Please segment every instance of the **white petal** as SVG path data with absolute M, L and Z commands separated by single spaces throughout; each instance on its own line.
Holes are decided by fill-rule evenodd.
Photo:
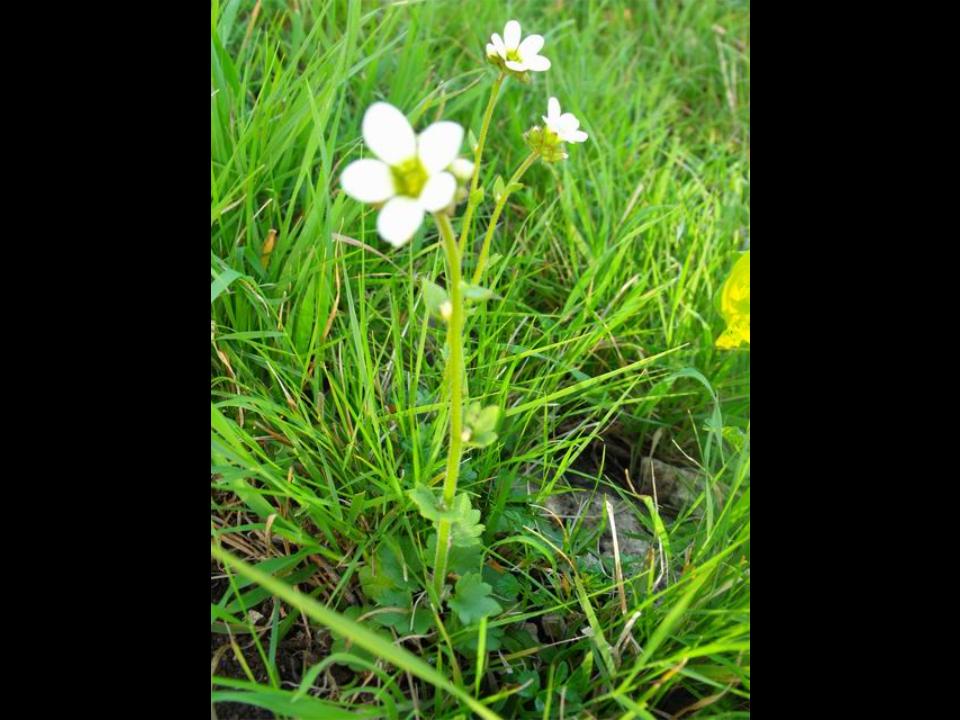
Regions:
M 360 159 L 347 166 L 340 177 L 341 186 L 346 194 L 356 200 L 367 203 L 382 203 L 396 194 L 393 178 L 389 166 L 379 160 L 371 159 Z
M 534 34 L 527 37 L 521 42 L 518 48 L 518 52 L 521 58 L 531 57 L 537 55 L 544 45 L 544 37 L 538 34 Z
M 570 142 L 578 143 L 582 143 L 588 139 L 588 134 L 581 130 L 575 130 L 571 135 Z
M 515 20 L 509 20 L 506 24 L 504 32 L 504 42 L 507 50 L 514 50 L 518 48 L 521 40 L 521 27 L 519 22 Z
M 383 239 L 395 247 L 400 247 L 411 239 L 421 224 L 424 212 L 422 207 L 418 201 L 407 197 L 397 196 L 388 201 L 380 211 L 377 221 L 377 231 Z
M 419 198 L 419 202 L 423 209 L 432 212 L 438 211 L 446 207 L 453 201 L 457 185 L 453 175 L 447 172 L 441 172 L 429 178 L 422 190 Z
M 417 138 L 417 152 L 424 167 L 430 175 L 445 169 L 456 159 L 462 144 L 464 132 L 462 127 L 457 123 L 446 121 L 430 124 Z
M 548 116 L 550 120 L 556 122 L 559 118 L 561 114 L 561 108 L 558 100 L 554 97 L 550 97 L 548 101 Z
M 491 37 L 492 43 L 500 56 L 505 58 L 506 54 L 506 48 L 502 39 L 498 33 L 493 33 Z
M 463 182 L 467 182 L 472 178 L 475 167 L 473 162 L 465 158 L 458 158 L 454 160 L 449 169 L 457 179 Z
M 524 61 L 529 69 L 534 71 L 541 72 L 548 70 L 551 66 L 550 60 L 541 55 L 535 55 L 531 57 L 524 57 Z
M 522 62 L 518 62 L 507 60 L 506 63 L 506 67 L 517 72 L 524 72 L 528 69 L 526 64 Z
M 402 112 L 388 103 L 376 102 L 367 109 L 362 122 L 362 133 L 367 146 L 382 160 L 390 165 L 396 165 L 416 155 L 416 139 L 412 127 Z
M 568 134 L 578 129 L 580 124 L 576 117 L 571 113 L 567 112 L 560 116 L 558 123 L 559 127 L 563 133 Z
M 496 48 L 493 44 L 488 43 L 486 46 L 486 55 L 489 57 L 494 56 L 498 56 L 499 54 Z

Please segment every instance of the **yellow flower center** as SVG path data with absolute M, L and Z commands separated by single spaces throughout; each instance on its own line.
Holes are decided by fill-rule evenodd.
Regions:
M 507 49 L 506 60 L 517 62 L 521 62 L 522 60 L 519 54 L 518 49 Z
M 429 177 L 418 157 L 413 157 L 391 168 L 392 174 L 397 194 L 417 198 L 420 194 Z

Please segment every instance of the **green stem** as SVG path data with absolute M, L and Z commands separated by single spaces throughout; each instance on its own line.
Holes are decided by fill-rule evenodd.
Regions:
M 478 186 L 482 155 L 494 108 L 496 104 L 501 87 L 507 76 L 502 71 L 492 86 L 491 93 L 483 118 L 479 137 L 474 157 L 474 171 L 471 179 L 470 192 L 468 198 L 468 203 L 464 215 L 459 246 L 460 254 L 465 252 L 474 213 L 478 203 L 474 198 Z
M 449 387 L 450 417 L 449 416 L 450 436 L 442 498 L 447 509 L 451 507 L 456 493 L 463 443 L 463 387 L 462 382 L 464 377 L 463 336 L 464 309 L 461 288 L 461 259 L 450 218 L 445 214 L 439 213 L 434 216 L 444 242 L 447 270 L 447 290 L 452 307 L 452 311 L 447 324 L 448 357 L 447 376 Z M 438 599 L 442 594 L 443 583 L 445 579 L 451 527 L 449 521 L 439 521 L 434 571 L 434 580 Z
M 535 150 L 522 162 L 505 186 L 505 190 L 497 202 L 489 222 L 475 271 L 471 282 L 475 285 L 479 284 L 488 259 L 492 239 L 499 217 L 503 210 L 510 193 L 510 186 L 518 181 L 539 156 L 539 152 Z

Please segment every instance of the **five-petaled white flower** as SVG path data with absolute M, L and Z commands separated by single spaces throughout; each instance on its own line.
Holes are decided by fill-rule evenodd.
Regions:
M 403 113 L 395 107 L 385 102 L 376 102 L 367 109 L 362 122 L 362 133 L 365 143 L 378 159 L 363 159 L 355 161 L 345 168 L 340 178 L 342 189 L 351 197 L 364 203 L 383 204 L 377 219 L 377 230 L 381 237 L 395 247 L 400 247 L 411 239 L 421 224 L 425 212 L 438 212 L 452 205 L 457 188 L 457 180 L 448 170 L 457 158 L 465 132 L 459 124 L 446 121 L 433 123 L 417 136 Z
M 558 100 L 554 97 L 550 97 L 548 103 L 548 114 L 542 117 L 548 130 L 558 136 L 562 141 L 572 143 L 581 143 L 588 139 L 588 133 L 579 130 L 580 122 L 573 114 L 568 112 L 561 115 L 561 109 Z
M 548 70 L 551 65 L 550 60 L 538 54 L 544 44 L 544 38 L 537 34 L 531 35 L 521 41 L 521 27 L 519 21 L 511 20 L 506 23 L 503 39 L 496 33 L 491 34 L 491 42 L 486 45 L 486 53 L 488 58 L 514 72 L 523 73 L 529 70 L 540 72 Z

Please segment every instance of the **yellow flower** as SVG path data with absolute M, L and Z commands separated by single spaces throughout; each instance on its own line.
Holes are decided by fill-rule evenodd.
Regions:
M 750 278 L 749 249 L 738 259 L 724 284 L 721 295 L 721 311 L 727 324 L 727 328 L 716 341 L 716 346 L 721 349 L 729 349 L 739 347 L 742 343 L 750 344 Z

